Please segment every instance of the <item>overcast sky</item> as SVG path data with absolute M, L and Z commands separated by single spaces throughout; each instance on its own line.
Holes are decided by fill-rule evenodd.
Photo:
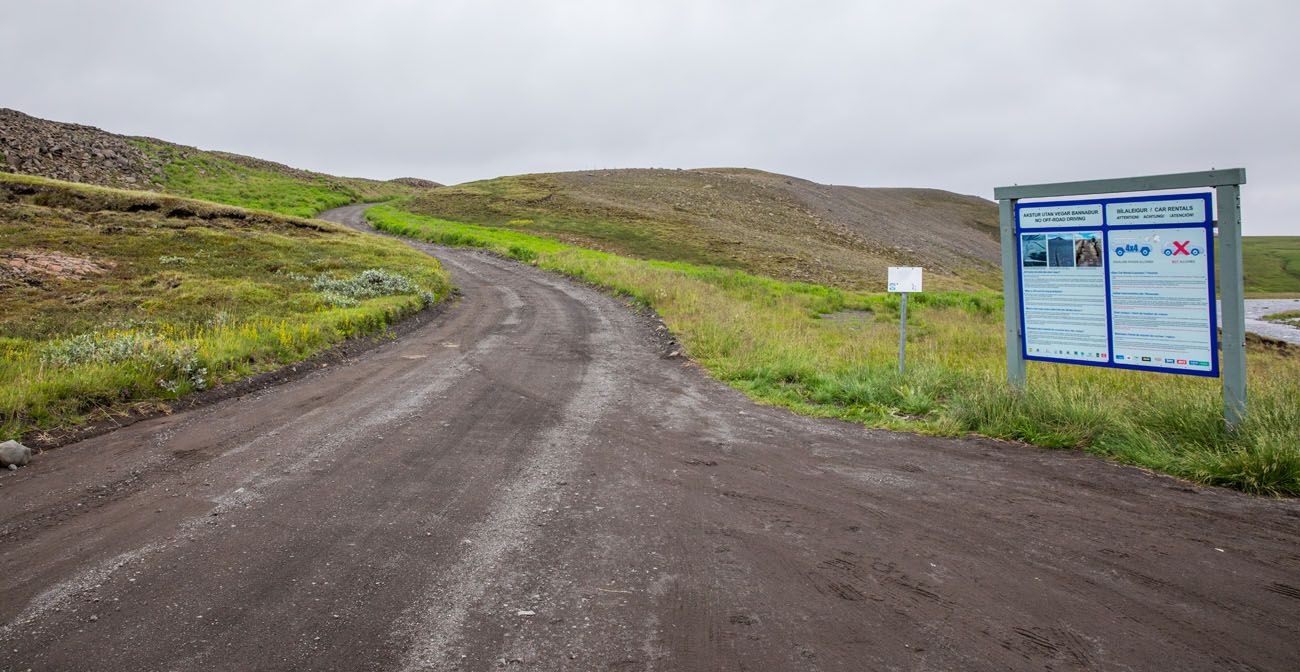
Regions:
M 1300 234 L 1300 38 L 1300 1 L 971 2 L 657 1 L 622 2 L 384 1 L 91 2 L 0 0 L 0 104 L 38 116 L 256 156 L 335 174 L 385 178 L 411 175 L 452 183 L 509 174 L 608 167 L 754 167 L 835 184 L 933 187 L 990 197 L 996 185 L 1247 167 L 1244 210 L 1247 234 Z

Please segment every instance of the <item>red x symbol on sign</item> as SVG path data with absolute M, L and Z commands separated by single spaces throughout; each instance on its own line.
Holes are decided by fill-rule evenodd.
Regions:
M 1187 249 L 1187 245 L 1189 245 L 1191 241 L 1185 241 L 1181 242 L 1173 241 L 1172 243 L 1175 249 L 1172 256 L 1176 256 L 1181 254 L 1190 256 L 1190 253 Z

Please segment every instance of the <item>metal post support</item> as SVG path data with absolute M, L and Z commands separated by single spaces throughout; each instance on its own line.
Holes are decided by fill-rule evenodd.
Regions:
M 1219 284 L 1222 310 L 1221 373 L 1223 382 L 1224 416 L 1228 429 L 1235 429 L 1244 420 L 1246 412 L 1246 372 L 1244 290 L 1240 211 L 1240 186 L 1235 184 L 1216 186 L 1216 196 L 1218 204 L 1219 248 Z
M 1020 318 L 1020 293 L 1015 225 L 1014 221 L 1017 199 L 999 199 L 1002 265 L 1004 282 L 1004 329 L 1007 365 L 1007 380 L 1010 385 L 1017 388 L 1023 388 L 1026 383 L 1026 365 L 1021 347 Z
M 899 360 L 899 374 L 904 373 L 905 365 L 905 346 L 906 332 L 907 304 L 908 292 L 901 293 L 900 325 Z

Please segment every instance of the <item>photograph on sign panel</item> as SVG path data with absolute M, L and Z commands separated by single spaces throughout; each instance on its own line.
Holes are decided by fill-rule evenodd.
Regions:
M 1047 243 L 1048 251 L 1048 265 L 1054 267 L 1074 267 L 1074 234 L 1070 233 L 1049 234 Z
M 1075 261 L 1075 266 L 1079 268 L 1100 268 L 1102 264 L 1102 253 L 1101 242 L 1097 234 L 1092 232 L 1080 232 L 1076 234 L 1074 251 Z
M 1047 265 L 1047 250 L 1044 234 L 1026 234 L 1022 236 L 1021 248 L 1022 250 L 1022 265 L 1026 267 L 1043 267 Z

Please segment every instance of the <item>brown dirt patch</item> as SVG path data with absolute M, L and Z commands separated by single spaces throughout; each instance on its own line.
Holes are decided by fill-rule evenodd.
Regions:
M 21 277 L 35 275 L 42 275 L 68 279 L 78 279 L 88 276 L 106 274 L 115 264 L 106 260 L 95 261 L 88 258 L 54 252 L 26 250 L 0 252 L 0 276 Z

